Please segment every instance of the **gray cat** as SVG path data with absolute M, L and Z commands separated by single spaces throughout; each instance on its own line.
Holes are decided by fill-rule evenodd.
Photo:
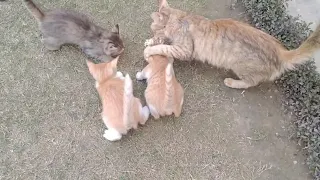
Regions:
M 40 29 L 42 33 L 43 37 L 42 41 L 47 49 L 52 50 L 58 50 L 62 45 L 67 44 L 74 44 L 80 46 L 84 53 L 91 57 L 96 59 L 100 61 L 106 62 L 118 56 L 122 53 L 124 49 L 123 42 L 119 35 L 119 26 L 117 25 L 110 31 L 96 25 L 90 21 L 86 15 L 72 11 L 68 10 L 54 10 L 44 13 L 34 4 L 32 0 L 24 0 L 27 7 L 34 17 L 38 20 Z

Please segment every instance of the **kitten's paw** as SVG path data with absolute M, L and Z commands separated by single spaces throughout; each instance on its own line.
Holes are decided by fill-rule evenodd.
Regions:
M 95 83 L 95 87 L 98 88 L 99 86 L 99 82 L 97 80 Z
M 148 106 L 149 108 L 150 113 L 155 119 L 159 119 L 160 117 L 159 113 L 157 111 L 153 106 L 149 104 Z
M 145 123 L 149 118 L 150 112 L 148 107 L 146 106 L 145 105 L 142 109 L 142 113 L 144 120 L 145 121 L 141 122 L 141 124 L 145 124 Z
M 154 42 L 152 38 L 151 39 L 147 39 L 144 44 L 145 47 L 150 46 L 152 46 Z
M 143 80 L 144 78 L 143 77 L 143 73 L 141 72 L 137 72 L 136 77 L 137 80 Z
M 119 71 L 117 71 L 116 76 L 117 78 L 124 79 L 123 73 Z
M 110 141 L 116 141 L 120 140 L 122 136 L 117 130 L 111 128 L 107 130 L 105 130 L 103 137 Z

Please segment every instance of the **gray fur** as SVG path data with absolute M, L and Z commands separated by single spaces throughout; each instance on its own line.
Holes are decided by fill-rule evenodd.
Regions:
M 124 49 L 123 42 L 119 35 L 119 26 L 117 25 L 110 31 L 96 25 L 88 19 L 86 15 L 76 12 L 69 10 L 53 10 L 45 13 L 41 12 L 39 8 L 30 0 L 24 0 L 31 13 L 37 18 L 39 22 L 39 26 L 43 37 L 42 41 L 47 49 L 52 50 L 58 50 L 62 45 L 67 44 L 74 44 L 79 46 L 85 54 L 100 61 L 106 62 L 111 60 L 118 56 L 122 53 Z M 39 16 L 43 13 L 43 17 Z

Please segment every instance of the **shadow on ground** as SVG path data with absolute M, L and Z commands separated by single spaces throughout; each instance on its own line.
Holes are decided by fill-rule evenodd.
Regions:
M 101 137 L 105 128 L 100 117 L 101 105 L 94 84 L 85 64 L 85 56 L 74 47 L 64 46 L 60 51 L 52 52 L 46 51 L 40 42 L 37 24 L 20 1 L 0 2 L 1 21 L 0 34 L 1 51 L 0 88 L 0 179 L 192 179 L 243 180 L 256 179 L 293 180 L 309 179 L 308 172 L 304 164 L 304 157 L 297 146 L 295 141 L 290 139 L 295 132 L 289 116 L 284 114 L 280 104 L 279 94 L 271 83 L 244 91 L 225 88 L 223 79 L 233 74 L 203 64 L 192 62 L 175 62 L 175 70 L 178 78 L 185 88 L 185 104 L 182 116 L 176 120 L 171 117 L 156 120 L 152 119 L 142 128 L 130 133 L 121 142 L 111 143 Z M 94 1 L 68 0 L 38 0 L 37 3 L 48 9 L 63 7 L 86 12 L 92 16 L 98 24 L 109 27 L 118 22 L 126 45 L 126 52 L 119 62 L 119 70 L 132 76 L 145 65 L 143 58 L 143 43 L 150 35 L 149 26 L 151 22 L 149 14 L 157 8 L 153 1 L 125 0 Z M 213 19 L 225 17 L 239 18 L 243 15 L 236 10 L 230 10 L 228 2 L 221 0 L 172 0 L 171 5 L 191 11 Z M 142 82 L 135 82 L 134 93 L 141 98 L 146 85 Z

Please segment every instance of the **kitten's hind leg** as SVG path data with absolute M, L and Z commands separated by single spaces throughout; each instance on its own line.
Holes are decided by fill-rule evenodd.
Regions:
M 140 110 L 141 112 L 140 113 L 142 117 L 142 122 L 141 120 L 140 124 L 144 125 L 148 119 L 150 114 L 149 108 L 146 106 L 145 106 Z
M 159 119 L 160 117 L 159 113 L 157 111 L 152 105 L 148 105 L 151 115 L 156 119 Z
M 182 98 L 180 103 L 178 104 L 176 104 L 176 109 L 175 107 L 174 113 L 175 117 L 179 117 L 181 115 L 183 103 L 184 103 L 184 99 Z
M 45 47 L 49 50 L 56 51 L 54 50 L 59 50 L 62 44 L 58 39 L 51 37 L 44 37 L 42 40 L 43 43 Z
M 111 141 L 116 141 L 121 139 L 122 135 L 116 130 L 112 128 L 107 129 L 109 130 L 105 130 L 103 137 L 104 137 L 108 140 Z

